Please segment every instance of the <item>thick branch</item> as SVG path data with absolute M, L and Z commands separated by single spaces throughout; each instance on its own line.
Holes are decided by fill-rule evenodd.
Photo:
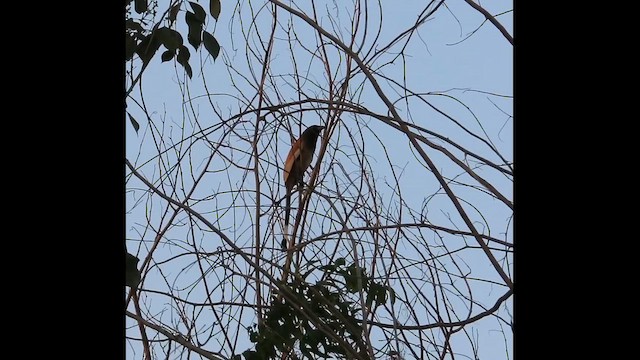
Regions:
M 513 38 L 504 27 L 501 23 L 497 21 L 495 17 L 482 7 L 478 4 L 474 3 L 473 0 L 465 0 L 465 2 L 485 16 L 485 18 L 493 24 L 513 46 Z

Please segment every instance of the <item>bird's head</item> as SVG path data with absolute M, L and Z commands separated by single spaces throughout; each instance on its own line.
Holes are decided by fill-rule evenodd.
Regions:
M 303 132 L 302 136 L 305 137 L 310 140 L 315 141 L 319 135 L 321 131 L 325 128 L 325 126 L 317 125 L 313 125 L 309 127 Z

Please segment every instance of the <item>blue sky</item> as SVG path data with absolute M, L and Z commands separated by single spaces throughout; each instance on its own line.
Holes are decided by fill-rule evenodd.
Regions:
M 179 189 L 190 189 L 215 147 L 223 144 L 193 194 L 192 205 L 249 253 L 255 237 L 255 185 L 252 174 L 240 167 L 252 166 L 251 147 L 241 139 L 254 133 L 255 113 L 241 118 L 247 123 L 236 128 L 237 134 L 224 137 L 220 128 L 203 139 L 193 137 L 179 144 L 179 140 L 198 131 L 199 127 L 213 127 L 246 109 L 238 98 L 255 96 L 255 89 L 240 74 L 251 80 L 250 69 L 259 76 L 261 68 L 255 59 L 247 60 L 247 47 L 241 31 L 249 32 L 252 50 L 260 50 L 258 34 L 265 42 L 271 29 L 270 7 L 262 8 L 256 3 L 233 9 L 224 2 L 218 23 L 209 18 L 206 29 L 214 33 L 223 50 L 215 63 L 202 49 L 197 52 L 190 48 L 194 77 L 188 81 L 182 67 L 172 62 L 161 63 L 158 55 L 144 73 L 141 88 L 134 89 L 127 108 L 142 126 L 137 134 L 128 124 L 126 140 L 126 156 L 147 177 L 170 192 L 172 181 L 177 181 Z M 459 127 L 490 140 L 504 158 L 513 160 L 513 65 L 512 46 L 488 21 L 470 37 L 484 18 L 463 1 L 448 2 L 415 33 L 401 57 L 389 64 L 401 47 L 397 45 L 373 63 L 381 86 L 392 101 L 398 100 L 396 108 L 403 119 L 437 133 L 498 164 L 501 159 L 482 142 Z M 346 177 L 338 174 L 342 169 L 360 180 L 356 162 L 363 156 L 368 159 L 370 180 L 377 188 L 378 203 L 388 216 L 395 213 L 390 207 L 401 199 L 409 208 L 420 210 L 430 224 L 468 231 L 436 180 L 402 134 L 372 117 L 343 113 L 340 125 L 333 134 L 319 174 L 325 180 L 317 189 L 326 194 L 351 190 L 356 184 L 341 183 L 336 190 L 332 178 L 345 181 Z M 175 294 L 197 302 L 207 300 L 202 286 L 191 286 L 201 278 L 189 244 L 195 244 L 201 252 L 227 248 L 226 244 L 181 213 L 174 220 L 154 253 L 155 267 L 148 272 L 143 288 L 159 291 L 175 288 Z M 297 137 L 299 120 L 306 126 L 322 123 L 327 119 L 326 111 L 308 111 L 276 119 L 270 116 L 261 141 L 262 211 L 270 214 L 261 218 L 261 238 L 268 247 L 280 239 L 279 210 L 271 208 L 272 198 L 284 195 L 280 167 L 291 143 L 286 128 L 273 125 L 288 122 Z M 270 69 L 274 81 L 266 86 L 269 103 L 276 104 L 310 96 L 323 98 L 328 88 L 324 66 L 295 44 L 296 57 L 291 57 L 285 30 L 290 18 L 281 9 Z M 460 267 L 482 281 L 473 281 L 473 296 L 487 308 L 506 290 L 497 274 L 476 246 L 474 239 L 438 233 L 410 231 L 426 238 L 418 251 L 401 239 L 396 250 L 408 260 L 427 248 L 437 254 L 447 249 L 460 249 L 452 259 L 442 261 L 441 266 Z M 475 182 L 443 155 L 422 144 L 444 178 L 453 179 L 451 185 L 480 232 L 513 243 L 510 208 L 469 185 Z M 127 249 L 144 260 L 158 230 L 166 223 L 166 203 L 148 195 L 140 182 L 131 178 L 127 184 Z M 395 2 L 383 2 L 383 19 L 379 39 L 373 44 L 378 23 L 377 4 L 370 4 L 370 28 L 364 48 L 380 48 L 413 23 L 425 2 L 409 1 L 398 7 Z M 477 337 L 480 358 L 505 359 L 513 357 L 511 331 L 503 322 L 506 339 L 500 331 L 501 322 L 490 316 L 469 327 L 470 336 Z M 385 106 L 360 72 L 350 83 L 350 100 L 376 113 L 387 115 Z M 186 311 L 165 296 L 145 292 L 143 300 L 156 321 L 175 323 L 178 311 Z M 315 2 L 322 26 L 333 32 L 332 22 L 342 21 L 341 38 L 347 41 L 350 1 L 336 11 L 334 3 Z M 452 147 L 446 147 L 512 201 L 512 179 L 486 166 L 476 168 L 476 163 Z M 316 200 L 309 221 L 311 234 L 316 236 L 331 229 L 332 208 L 327 202 Z M 232 284 L 224 284 L 225 275 L 210 257 L 212 271 L 206 273 L 216 302 L 238 295 Z M 301 20 L 292 20 L 298 38 L 310 49 L 317 45 L 315 35 Z M 381 76 L 403 83 L 432 105 L 455 119 L 458 125 L 413 96 L 404 101 L 401 89 Z M 349 256 L 353 254 L 349 247 L 328 239 L 323 245 L 314 244 L 308 254 L 325 249 Z M 307 75 L 303 97 L 291 87 L 294 60 L 299 73 Z M 240 319 L 242 324 L 251 324 L 250 311 L 235 308 L 224 316 Z M 429 266 L 414 266 L 409 273 L 429 285 Z M 338 51 L 328 46 L 333 71 L 344 70 L 344 58 L 338 58 Z M 481 4 L 493 15 L 513 8 L 513 3 Z M 250 348 L 244 329 L 238 328 L 238 351 Z M 140 346 L 128 342 L 127 358 L 142 358 Z M 453 349 L 466 349 L 468 340 L 464 335 L 452 339 Z M 251 273 L 250 266 L 230 257 L 220 261 L 234 262 L 240 272 Z M 497 18 L 513 34 L 512 12 Z M 138 338 L 140 333 L 132 320 L 127 318 L 127 335 Z M 463 319 L 468 305 L 461 301 L 454 305 Z M 255 25 L 259 31 L 249 29 L 252 10 L 259 14 Z M 361 135 L 362 143 L 349 141 L 348 131 Z M 500 313 L 506 319 L 512 308 L 510 299 Z M 414 222 L 414 217 L 403 209 L 402 222 Z M 365 244 L 360 248 L 364 263 L 371 250 Z M 212 319 L 212 314 L 201 315 L 197 325 L 206 328 L 204 319 Z M 143 98 L 151 122 L 133 99 L 141 104 Z M 166 151 L 158 162 L 158 147 Z M 214 338 L 209 348 L 220 348 Z M 183 171 L 172 168 L 179 160 Z M 174 196 L 182 201 L 184 197 L 179 190 Z M 382 268 L 382 259 L 376 260 L 378 271 Z M 443 144 L 440 140 L 424 135 L 437 144 Z M 482 312 L 476 304 L 471 313 Z M 452 280 L 450 291 L 459 285 Z M 206 307 L 194 311 L 212 311 Z M 238 72 L 228 70 L 231 64 Z M 396 279 L 394 288 L 402 282 Z

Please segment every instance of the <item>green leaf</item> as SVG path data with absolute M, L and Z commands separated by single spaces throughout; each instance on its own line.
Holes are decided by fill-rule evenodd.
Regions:
M 250 342 L 255 343 L 257 342 L 259 338 L 259 334 L 256 332 L 250 332 L 249 337 Z
M 341 257 L 337 259 L 336 258 L 335 265 L 337 267 L 342 266 L 346 264 L 346 262 L 345 258 Z
M 206 13 L 204 9 L 198 4 L 194 2 L 190 1 L 189 2 L 191 6 L 194 11 L 195 16 L 199 22 L 204 24 L 206 16 Z
M 136 133 L 138 132 L 139 128 L 139 123 L 130 115 L 132 114 L 127 113 Z
M 210 12 L 214 19 L 218 20 L 219 15 L 221 11 L 221 5 L 220 0 L 210 0 Z
M 359 292 L 362 288 L 362 284 L 358 284 L 358 269 L 355 263 L 348 267 L 346 272 L 342 273 L 345 279 L 346 286 L 348 291 L 352 293 Z M 363 269 L 360 270 L 364 272 Z
M 376 303 L 377 307 L 378 306 L 385 303 L 387 298 L 386 287 L 376 283 L 372 283 L 372 288 L 375 284 L 374 295 L 374 299 Z
M 137 287 L 141 279 L 141 274 L 137 268 L 137 264 L 139 261 L 139 259 L 133 255 L 127 252 L 126 257 L 126 263 L 125 282 L 126 286 L 129 286 L 133 288 Z
M 135 0 L 135 9 L 136 13 L 140 14 L 148 10 L 148 5 L 147 0 Z
M 346 282 L 346 288 L 348 292 L 353 294 L 358 292 L 358 285 L 356 280 L 352 277 L 350 277 Z
M 162 27 L 155 31 L 156 35 L 161 43 L 169 50 L 174 50 L 180 47 L 183 43 L 183 39 L 179 32 L 176 31 L 167 27 Z
M 214 36 L 209 33 L 203 30 L 202 35 L 202 39 L 206 50 L 211 54 L 214 59 L 214 60 L 218 57 L 220 50 L 220 46 Z

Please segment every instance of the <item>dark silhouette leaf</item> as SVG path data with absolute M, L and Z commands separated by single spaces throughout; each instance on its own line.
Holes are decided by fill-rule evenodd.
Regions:
M 131 19 L 127 19 L 125 23 L 126 27 L 126 29 L 132 31 L 141 33 L 145 31 L 139 23 Z
M 162 27 L 155 31 L 156 35 L 161 43 L 169 50 L 175 50 L 179 48 L 183 43 L 183 39 L 179 32 L 176 31 L 167 27 Z
M 368 293 L 367 291 L 366 299 L 365 304 L 366 302 L 366 307 L 369 309 L 371 309 L 373 301 L 376 295 L 373 291 L 369 291 Z
M 168 19 L 171 24 L 175 22 L 177 18 L 177 15 L 180 9 L 180 3 L 178 3 L 171 8 L 169 12 Z
M 178 50 L 178 54 L 177 59 L 179 63 L 182 63 L 182 61 L 188 62 L 188 61 L 190 58 L 190 53 L 187 47 L 183 45 L 184 46 L 180 46 Z
M 126 286 L 129 286 L 133 288 L 137 287 L 139 283 L 141 278 L 141 274 L 137 268 L 137 264 L 139 261 L 139 259 L 133 255 L 127 252 L 126 257 L 126 265 L 125 282 Z
M 206 16 L 206 13 L 204 9 L 198 4 L 194 2 L 190 1 L 189 3 L 194 11 L 194 15 L 199 22 L 203 24 L 204 24 Z
M 144 37 L 142 41 L 137 46 L 136 52 L 145 64 L 149 62 L 153 57 L 161 44 L 153 32 L 149 35 Z
M 244 355 L 245 360 L 255 360 L 259 359 L 255 351 L 247 350 L 243 352 L 243 357 Z
M 378 306 L 386 303 L 388 296 L 387 291 L 387 287 L 381 285 L 377 285 L 379 286 L 377 294 L 376 299 L 375 299 L 378 305 Z
M 186 20 L 188 26 L 190 27 L 195 26 L 202 27 L 204 23 L 205 22 L 194 13 L 189 11 L 188 10 L 185 14 L 185 22 Z
M 349 292 L 354 293 L 360 291 L 362 288 L 362 284 L 358 284 L 358 271 L 354 263 L 348 267 L 346 272 L 342 274 L 344 275 L 346 287 Z
M 163 62 L 169 61 L 174 58 L 175 53 L 174 50 L 166 50 L 161 56 L 162 63 Z
M 185 16 L 186 21 L 188 26 L 188 34 L 187 38 L 189 43 L 196 49 L 198 48 L 202 40 L 202 33 L 203 23 L 199 21 L 194 13 L 187 12 Z
M 371 302 L 369 302 L 369 298 L 376 302 L 376 305 L 379 305 L 384 302 L 386 294 L 385 293 L 385 289 L 383 286 L 376 283 L 372 283 L 369 288 L 369 290 L 367 296 L 367 304 L 370 308 L 371 306 Z
M 210 12 L 214 19 L 218 20 L 219 15 L 221 11 L 221 5 L 220 0 L 210 0 Z
M 135 120 L 131 114 L 127 113 L 136 133 L 138 132 L 139 128 L 139 123 Z
M 190 54 L 187 48 L 183 45 L 178 49 L 178 53 L 176 57 L 177 62 L 182 65 L 186 72 L 190 79 L 191 77 L 192 79 L 192 70 L 188 62 L 189 58 L 190 58 Z
M 137 43 L 134 37 L 130 35 L 126 35 L 125 40 L 126 43 L 125 48 L 125 61 L 128 61 L 132 59 L 137 47 Z
M 189 78 L 192 78 L 192 69 L 188 62 L 184 64 L 182 64 L 185 70 L 186 71 Z
M 395 291 L 391 286 L 388 286 L 387 288 L 389 292 L 390 300 L 392 305 L 396 304 L 395 303 L 396 298 Z
M 140 14 L 148 10 L 148 4 L 147 0 L 135 0 L 135 9 L 136 13 Z
M 253 343 L 254 343 L 258 342 L 259 338 L 259 333 L 254 331 L 251 331 L 249 334 L 249 340 Z
M 197 50 L 202 41 L 202 33 L 201 28 L 198 28 L 200 29 L 193 27 L 189 28 L 188 36 L 188 40 L 191 45 Z
M 214 60 L 218 57 L 220 50 L 220 46 L 214 36 L 209 33 L 203 30 L 202 35 L 202 39 L 206 50 L 211 54 L 214 59 Z

